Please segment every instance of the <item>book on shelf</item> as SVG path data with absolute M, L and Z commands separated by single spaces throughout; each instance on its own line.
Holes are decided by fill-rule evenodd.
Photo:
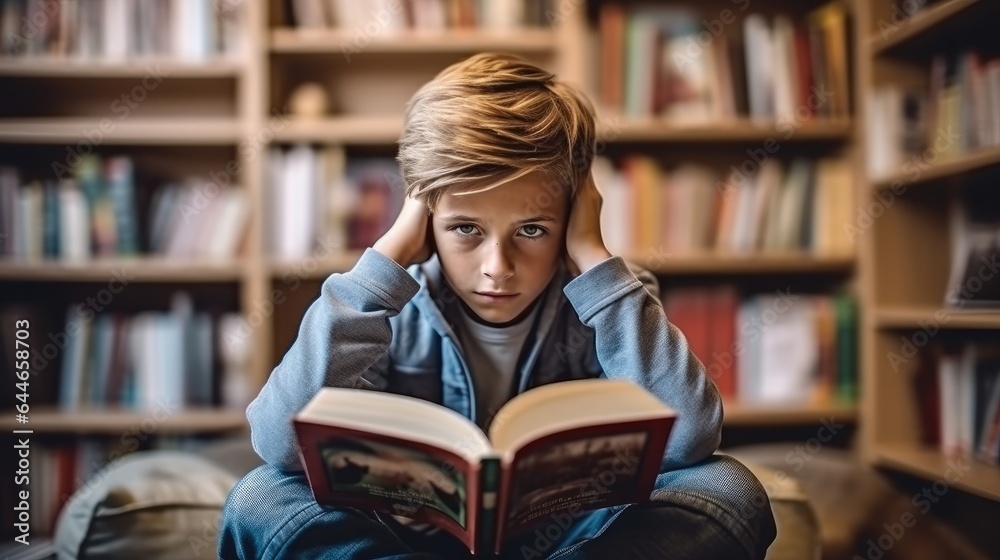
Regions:
M 190 297 L 183 293 L 176 293 L 170 313 L 145 312 L 133 315 L 106 313 L 96 314 L 93 308 L 83 304 L 71 305 L 67 312 L 65 328 L 61 334 L 65 345 L 61 365 L 58 404 L 61 410 L 99 409 L 115 405 L 136 410 L 176 410 L 186 406 L 212 407 L 221 401 L 219 381 L 214 373 L 219 367 L 215 321 L 209 313 L 193 311 Z
M 665 291 L 662 296 L 666 318 L 684 333 L 691 350 L 700 360 L 725 401 L 754 405 L 809 404 L 827 406 L 837 403 L 852 403 L 856 400 L 857 332 L 856 308 L 853 300 L 845 295 L 824 296 L 791 293 L 765 294 L 742 297 L 734 285 L 714 288 L 676 288 Z
M 0 29 L 5 39 L 0 47 L 0 57 L 46 57 L 58 60 L 94 60 L 112 62 L 154 60 L 175 60 L 181 62 L 202 62 L 215 58 L 240 58 L 247 48 L 245 4 L 242 0 L 230 0 L 218 6 L 216 0 L 126 0 L 62 1 L 6 0 L 0 4 Z
M 853 180 L 849 161 L 830 158 L 817 160 L 795 159 L 787 167 L 772 157 L 759 164 L 748 158 L 740 168 L 733 164 L 723 180 L 712 169 L 695 164 L 684 164 L 668 170 L 646 155 L 632 155 L 622 159 L 619 172 L 607 158 L 598 157 L 594 163 L 595 176 L 605 198 L 601 219 L 606 243 L 611 253 L 645 255 L 649 250 L 672 255 L 718 253 L 744 254 L 794 252 L 806 252 L 823 256 L 850 256 L 854 245 L 841 227 L 850 221 L 853 201 Z
M 516 396 L 495 415 L 487 435 L 469 420 L 444 407 L 412 397 L 348 389 L 323 388 L 294 419 L 307 479 L 318 502 L 385 512 L 407 522 L 426 523 L 452 533 L 475 553 L 498 552 L 508 538 L 559 516 L 614 505 L 648 501 L 676 414 L 639 386 L 625 381 L 593 379 L 549 384 Z M 601 474 L 607 472 L 616 474 L 610 482 Z
M 285 150 L 276 147 L 270 151 L 269 172 L 270 211 L 268 215 L 268 226 L 271 253 L 281 259 L 307 258 L 315 250 L 327 253 L 346 250 L 359 250 L 371 246 L 392 224 L 402 207 L 404 188 L 397 164 L 391 158 L 347 158 L 343 146 L 330 146 L 318 149 L 305 145 L 297 145 Z
M 992 182 L 973 182 L 965 185 L 959 196 L 953 198 L 950 215 L 952 266 L 944 303 L 952 309 L 995 311 L 1000 308 L 1000 275 L 996 274 L 1000 255 L 1000 199 Z
M 723 122 L 745 117 L 777 124 L 790 132 L 801 122 L 815 118 L 847 117 L 850 113 L 847 45 L 848 21 L 844 6 L 835 2 L 815 9 L 799 21 L 781 13 L 770 20 L 761 14 L 751 13 L 741 20 L 740 9 L 725 9 L 711 23 L 692 9 L 604 2 L 600 5 L 598 19 L 601 68 L 600 101 L 604 109 L 632 117 L 659 117 L 682 124 Z
M 922 444 L 938 448 L 945 457 L 976 461 L 995 466 L 1000 465 L 1000 354 L 995 343 L 976 340 L 957 345 L 951 343 L 935 344 L 918 356 L 915 373 L 912 377 L 912 386 L 917 399 L 916 418 Z M 893 367 L 897 368 L 900 362 L 893 362 Z
M 391 35 L 407 30 L 423 32 L 453 29 L 509 30 L 518 28 L 548 26 L 552 6 L 550 0 L 498 0 L 487 2 L 472 0 L 292 0 L 289 4 L 291 11 L 290 20 L 298 29 L 316 29 L 339 28 L 346 30 L 362 30 L 376 29 L 375 34 Z
M 144 253 L 180 260 L 225 260 L 235 258 L 242 250 L 249 221 L 249 202 L 244 189 L 190 177 L 179 183 L 168 183 L 154 190 L 136 183 L 133 160 L 122 155 L 101 160 L 98 156 L 84 156 L 61 180 L 23 182 L 19 169 L 0 166 L 0 256 L 21 261 L 57 260 L 65 262 L 84 262 L 93 258 L 133 257 Z
M 979 150 L 1000 147 L 1000 58 L 986 59 L 976 51 L 965 51 L 955 55 L 939 55 L 932 58 L 928 71 L 928 87 L 922 88 L 893 85 L 876 87 L 869 93 L 871 110 L 868 131 L 870 141 L 869 174 L 876 178 L 902 173 L 917 179 L 926 164 Z

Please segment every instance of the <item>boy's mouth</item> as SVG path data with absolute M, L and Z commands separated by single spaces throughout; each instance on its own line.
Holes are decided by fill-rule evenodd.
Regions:
M 508 301 L 520 294 L 515 293 L 503 292 L 473 292 L 479 297 L 489 302 L 501 302 Z

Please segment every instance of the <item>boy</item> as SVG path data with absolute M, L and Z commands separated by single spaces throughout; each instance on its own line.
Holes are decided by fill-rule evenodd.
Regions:
M 680 332 L 666 321 L 654 277 L 607 253 L 599 227 L 601 197 L 589 172 L 596 149 L 593 109 L 580 95 L 545 71 L 512 57 L 482 54 L 449 67 L 418 91 L 409 104 L 398 156 L 408 197 L 394 226 L 365 253 L 350 272 L 330 275 L 302 321 L 298 337 L 247 411 L 255 450 L 268 463 L 251 472 L 232 490 L 223 515 L 220 555 L 225 558 L 462 558 L 469 554 L 450 534 L 425 532 L 400 518 L 354 509 L 319 506 L 314 500 L 300 465 L 291 419 L 323 385 L 394 392 L 442 403 L 486 427 L 495 411 L 512 396 L 536 386 L 569 379 L 600 377 L 628 379 L 643 386 L 679 412 L 650 504 L 599 509 L 545 528 L 504 548 L 510 558 L 762 558 L 776 532 L 765 490 L 745 467 L 729 457 L 713 455 L 719 443 L 722 412 L 720 397 Z

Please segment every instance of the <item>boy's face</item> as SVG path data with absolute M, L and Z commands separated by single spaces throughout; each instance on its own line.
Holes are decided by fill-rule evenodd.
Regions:
M 554 276 L 565 249 L 565 230 L 568 219 L 568 197 L 549 197 L 542 188 L 543 175 L 534 173 L 490 190 L 471 194 L 446 193 L 439 200 L 431 218 L 436 250 L 446 279 L 472 314 L 483 322 L 497 324 L 516 322 L 526 314 Z

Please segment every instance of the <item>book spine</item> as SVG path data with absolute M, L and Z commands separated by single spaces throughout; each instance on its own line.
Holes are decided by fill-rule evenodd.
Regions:
M 475 546 L 477 552 L 488 554 L 497 549 L 497 514 L 498 510 L 501 463 L 499 457 L 484 457 L 481 462 L 479 472 L 479 492 L 476 541 Z

